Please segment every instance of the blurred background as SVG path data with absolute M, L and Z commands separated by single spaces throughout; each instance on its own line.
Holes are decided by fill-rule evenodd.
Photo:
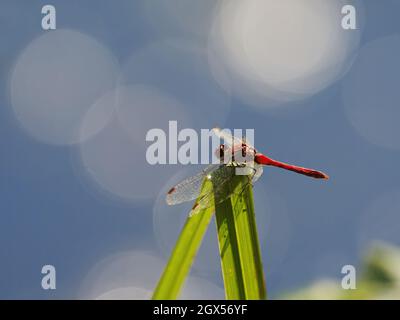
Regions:
M 169 120 L 178 120 L 178 128 L 255 128 L 255 144 L 261 152 L 279 160 L 322 170 L 330 175 L 330 180 L 321 182 L 273 168 L 267 169 L 254 188 L 257 220 L 269 297 L 274 299 L 317 283 L 317 290 L 301 289 L 296 297 L 342 297 L 334 287 L 340 285 L 342 266 L 352 264 L 363 273 L 363 280 L 376 279 L 369 271 L 374 257 L 384 252 L 389 270 L 385 282 L 399 283 L 394 267 L 399 260 L 396 245 L 400 245 L 400 172 L 397 167 L 400 160 L 400 89 L 400 2 L 396 0 L 278 0 L 194 0 L 42 1 L 2 0 L 0 4 L 0 176 L 0 299 L 42 299 L 149 298 L 192 204 L 167 207 L 164 194 L 176 182 L 200 170 L 201 166 L 166 165 L 150 166 L 145 159 L 147 131 L 153 128 L 167 129 Z M 224 297 L 214 221 L 210 226 L 181 298 L 217 299 Z M 41 268 L 46 264 L 56 266 L 57 290 L 43 290 Z M 48 3 L 56 8 L 56 30 L 43 30 L 41 9 Z M 342 29 L 342 6 L 351 4 L 356 10 L 356 29 Z M 376 249 L 369 249 L 377 241 L 385 241 Z

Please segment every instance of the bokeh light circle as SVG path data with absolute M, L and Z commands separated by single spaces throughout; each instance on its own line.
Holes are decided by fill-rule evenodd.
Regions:
M 324 89 L 344 74 L 352 63 L 354 54 L 359 44 L 360 30 L 344 30 L 341 25 L 342 16 L 341 9 L 345 2 L 340 0 L 325 1 L 313 0 L 284 0 L 280 1 L 268 0 L 227 0 L 222 1 L 214 22 L 210 40 L 210 52 L 217 55 L 217 59 L 210 59 L 210 65 L 215 76 L 224 88 L 230 88 L 246 102 L 260 108 L 276 107 L 283 103 L 303 99 Z M 223 65 L 228 77 L 224 76 L 220 65 Z
M 152 292 L 157 283 L 159 277 L 163 269 L 164 261 L 151 251 L 143 250 L 129 251 L 119 252 L 106 257 L 94 265 L 83 280 L 80 291 L 80 295 L 84 298 L 94 299 L 100 297 L 104 294 L 108 293 L 113 290 L 118 290 L 122 288 L 134 287 L 138 289 L 138 294 Z M 142 299 L 147 298 L 143 295 Z
M 46 143 L 58 145 L 65 145 L 77 143 L 89 137 L 80 136 L 80 127 L 83 117 L 94 102 L 106 92 L 114 88 L 118 77 L 119 71 L 118 63 L 110 51 L 96 40 L 80 32 L 66 29 L 59 29 L 55 31 L 48 32 L 32 41 L 18 57 L 10 78 L 10 97 L 14 112 L 22 127 L 35 138 Z
M 167 258 L 174 246 L 193 204 L 190 202 L 184 204 L 173 206 L 167 205 L 165 198 L 168 190 L 177 183 L 197 173 L 201 170 L 199 166 L 192 166 L 192 167 L 181 170 L 166 182 L 159 193 L 154 204 L 153 211 L 153 229 L 154 235 L 158 248 L 165 258 Z M 201 274 L 212 274 L 220 271 L 220 261 L 219 256 L 218 241 L 214 219 L 213 219 L 210 224 L 203 239 L 202 244 L 197 254 L 192 268 Z
M 187 115 L 184 106 L 173 98 L 157 89 L 149 86 L 136 85 L 119 87 L 114 91 L 108 93 L 96 102 L 88 113 L 83 122 L 81 130 L 84 135 L 99 126 L 104 128 L 90 139 L 80 145 L 80 156 L 83 168 L 90 180 L 95 182 L 96 186 L 114 196 L 129 201 L 150 199 L 155 196 L 167 178 L 179 169 L 177 165 L 162 164 L 150 165 L 146 158 L 146 149 L 153 142 L 146 142 L 146 135 L 149 130 L 155 128 L 162 129 L 168 137 L 168 120 L 176 120 L 179 124 L 191 127 L 191 117 Z M 114 101 L 114 105 L 109 105 Z
M 153 251 L 138 250 L 115 253 L 107 257 L 95 264 L 83 281 L 80 291 L 81 298 L 90 299 L 150 299 L 164 268 L 166 261 L 162 260 Z M 224 299 L 224 290 L 207 279 L 194 276 L 188 276 L 179 299 Z

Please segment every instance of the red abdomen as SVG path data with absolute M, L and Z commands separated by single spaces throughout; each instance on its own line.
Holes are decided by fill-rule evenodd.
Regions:
M 254 160 L 257 164 L 266 165 L 268 165 L 278 167 L 311 177 L 319 179 L 327 179 L 330 177 L 324 173 L 323 172 L 307 168 L 292 165 L 274 160 L 262 154 L 258 153 L 257 153 Z

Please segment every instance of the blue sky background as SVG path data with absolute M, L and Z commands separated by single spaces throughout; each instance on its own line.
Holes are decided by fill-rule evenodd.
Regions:
M 231 128 L 254 128 L 258 150 L 280 160 L 323 170 L 331 176 L 330 181 L 317 181 L 273 168 L 268 169 L 255 187 L 256 202 L 262 251 L 269 293 L 272 297 L 324 277 L 340 277 L 341 267 L 346 264 L 359 265 L 361 255 L 373 240 L 383 240 L 400 245 L 399 189 L 400 131 L 393 125 L 399 118 L 398 104 L 400 72 L 398 35 L 400 31 L 400 2 L 393 0 L 366 0 L 360 10 L 362 31 L 360 47 L 348 72 L 326 88 L 302 100 L 291 102 L 272 111 L 268 109 L 256 110 L 232 91 L 226 99 L 222 89 L 207 76 L 196 77 L 205 70 L 197 67 L 198 60 L 188 63 L 193 55 L 184 50 L 183 59 L 171 60 L 189 64 L 187 69 L 175 72 L 169 61 L 154 65 L 150 74 L 131 64 L 138 56 L 139 66 L 150 65 L 148 51 L 140 51 L 156 42 L 155 61 L 164 57 L 177 57 L 178 49 L 163 51 L 163 41 L 171 38 L 204 47 L 206 40 L 202 17 L 210 17 L 213 1 L 206 1 L 195 10 L 177 11 L 187 17 L 179 21 L 157 1 L 116 1 L 51 1 L 57 11 L 57 29 L 72 29 L 94 38 L 112 53 L 121 71 L 123 83 L 150 84 L 177 99 L 186 109 L 187 114 L 197 114 L 204 104 L 204 113 L 212 113 L 212 107 L 204 103 L 219 101 L 228 109 L 220 126 Z M 136 278 L 123 271 L 117 280 L 110 280 L 118 272 L 106 265 L 103 277 L 98 276 L 98 263 L 120 252 L 145 252 L 163 262 L 189 207 L 164 208 L 160 201 L 168 180 L 184 167 L 160 168 L 153 172 L 165 176 L 162 182 L 151 176 L 152 170 L 144 171 L 150 181 L 157 181 L 148 199 L 122 199 L 101 188 L 88 175 L 80 161 L 81 145 L 52 145 L 32 137 L 15 116 L 10 96 L 10 79 L 19 56 L 31 41 L 47 32 L 41 29 L 41 7 L 48 2 L 3 0 L 0 4 L 0 152 L 0 299 L 28 298 L 43 299 L 66 298 L 92 298 L 119 286 L 143 286 L 149 290 L 159 274 L 151 268 L 130 266 Z M 215 232 L 211 231 L 192 275 L 222 288 L 222 280 L 218 267 Z M 381 116 L 366 121 L 372 128 L 358 131 L 346 110 L 365 101 L 373 101 L 368 106 Z M 41 288 L 41 267 L 46 264 L 55 265 L 57 272 L 57 289 L 46 291 Z M 210 115 L 210 120 L 196 123 L 194 127 L 212 128 L 218 120 Z M 194 284 L 192 291 L 202 290 L 200 297 L 211 297 L 212 291 Z M 153 114 L 155 126 L 169 120 L 163 115 Z M 381 100 L 373 89 L 380 85 L 384 94 Z M 166 244 L 160 234 L 159 228 L 164 228 L 165 237 L 172 240 Z M 362 48 L 372 43 L 375 51 L 362 52 Z M 147 284 L 135 283 L 135 279 L 149 277 Z M 143 109 L 139 109 L 134 114 L 140 124 Z M 133 183 L 139 186 L 145 182 L 138 178 Z M 187 169 L 181 176 L 201 168 Z M 162 211 L 171 218 L 158 218 Z M 195 31 L 186 26 L 188 22 L 196 27 Z M 144 155 L 138 147 L 137 156 Z M 354 114 L 365 112 L 358 108 Z M 101 132 L 95 139 L 102 139 Z

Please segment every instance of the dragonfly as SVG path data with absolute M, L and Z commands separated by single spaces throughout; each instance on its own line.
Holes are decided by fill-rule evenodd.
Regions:
M 256 182 L 262 175 L 264 166 L 274 166 L 310 177 L 318 179 L 329 179 L 328 175 L 321 171 L 293 165 L 275 160 L 259 152 L 250 144 L 245 139 L 236 137 L 226 131 L 219 128 L 213 128 L 212 132 L 224 142 L 215 152 L 221 163 L 210 165 L 197 174 L 184 180 L 173 187 L 167 192 L 166 201 L 168 205 L 175 205 L 196 200 L 191 213 L 195 213 L 200 209 L 204 209 L 221 202 L 232 196 L 234 194 L 225 191 L 236 174 L 236 169 L 241 168 L 245 170 L 243 174 L 247 177 L 247 183 L 243 184 L 241 188 L 237 189 L 233 192 L 242 192 L 247 186 L 247 184 Z M 213 188 L 199 197 L 203 183 L 205 179 L 213 180 Z M 235 161 L 239 154 L 241 154 L 240 161 Z M 225 160 L 231 158 L 230 162 Z

